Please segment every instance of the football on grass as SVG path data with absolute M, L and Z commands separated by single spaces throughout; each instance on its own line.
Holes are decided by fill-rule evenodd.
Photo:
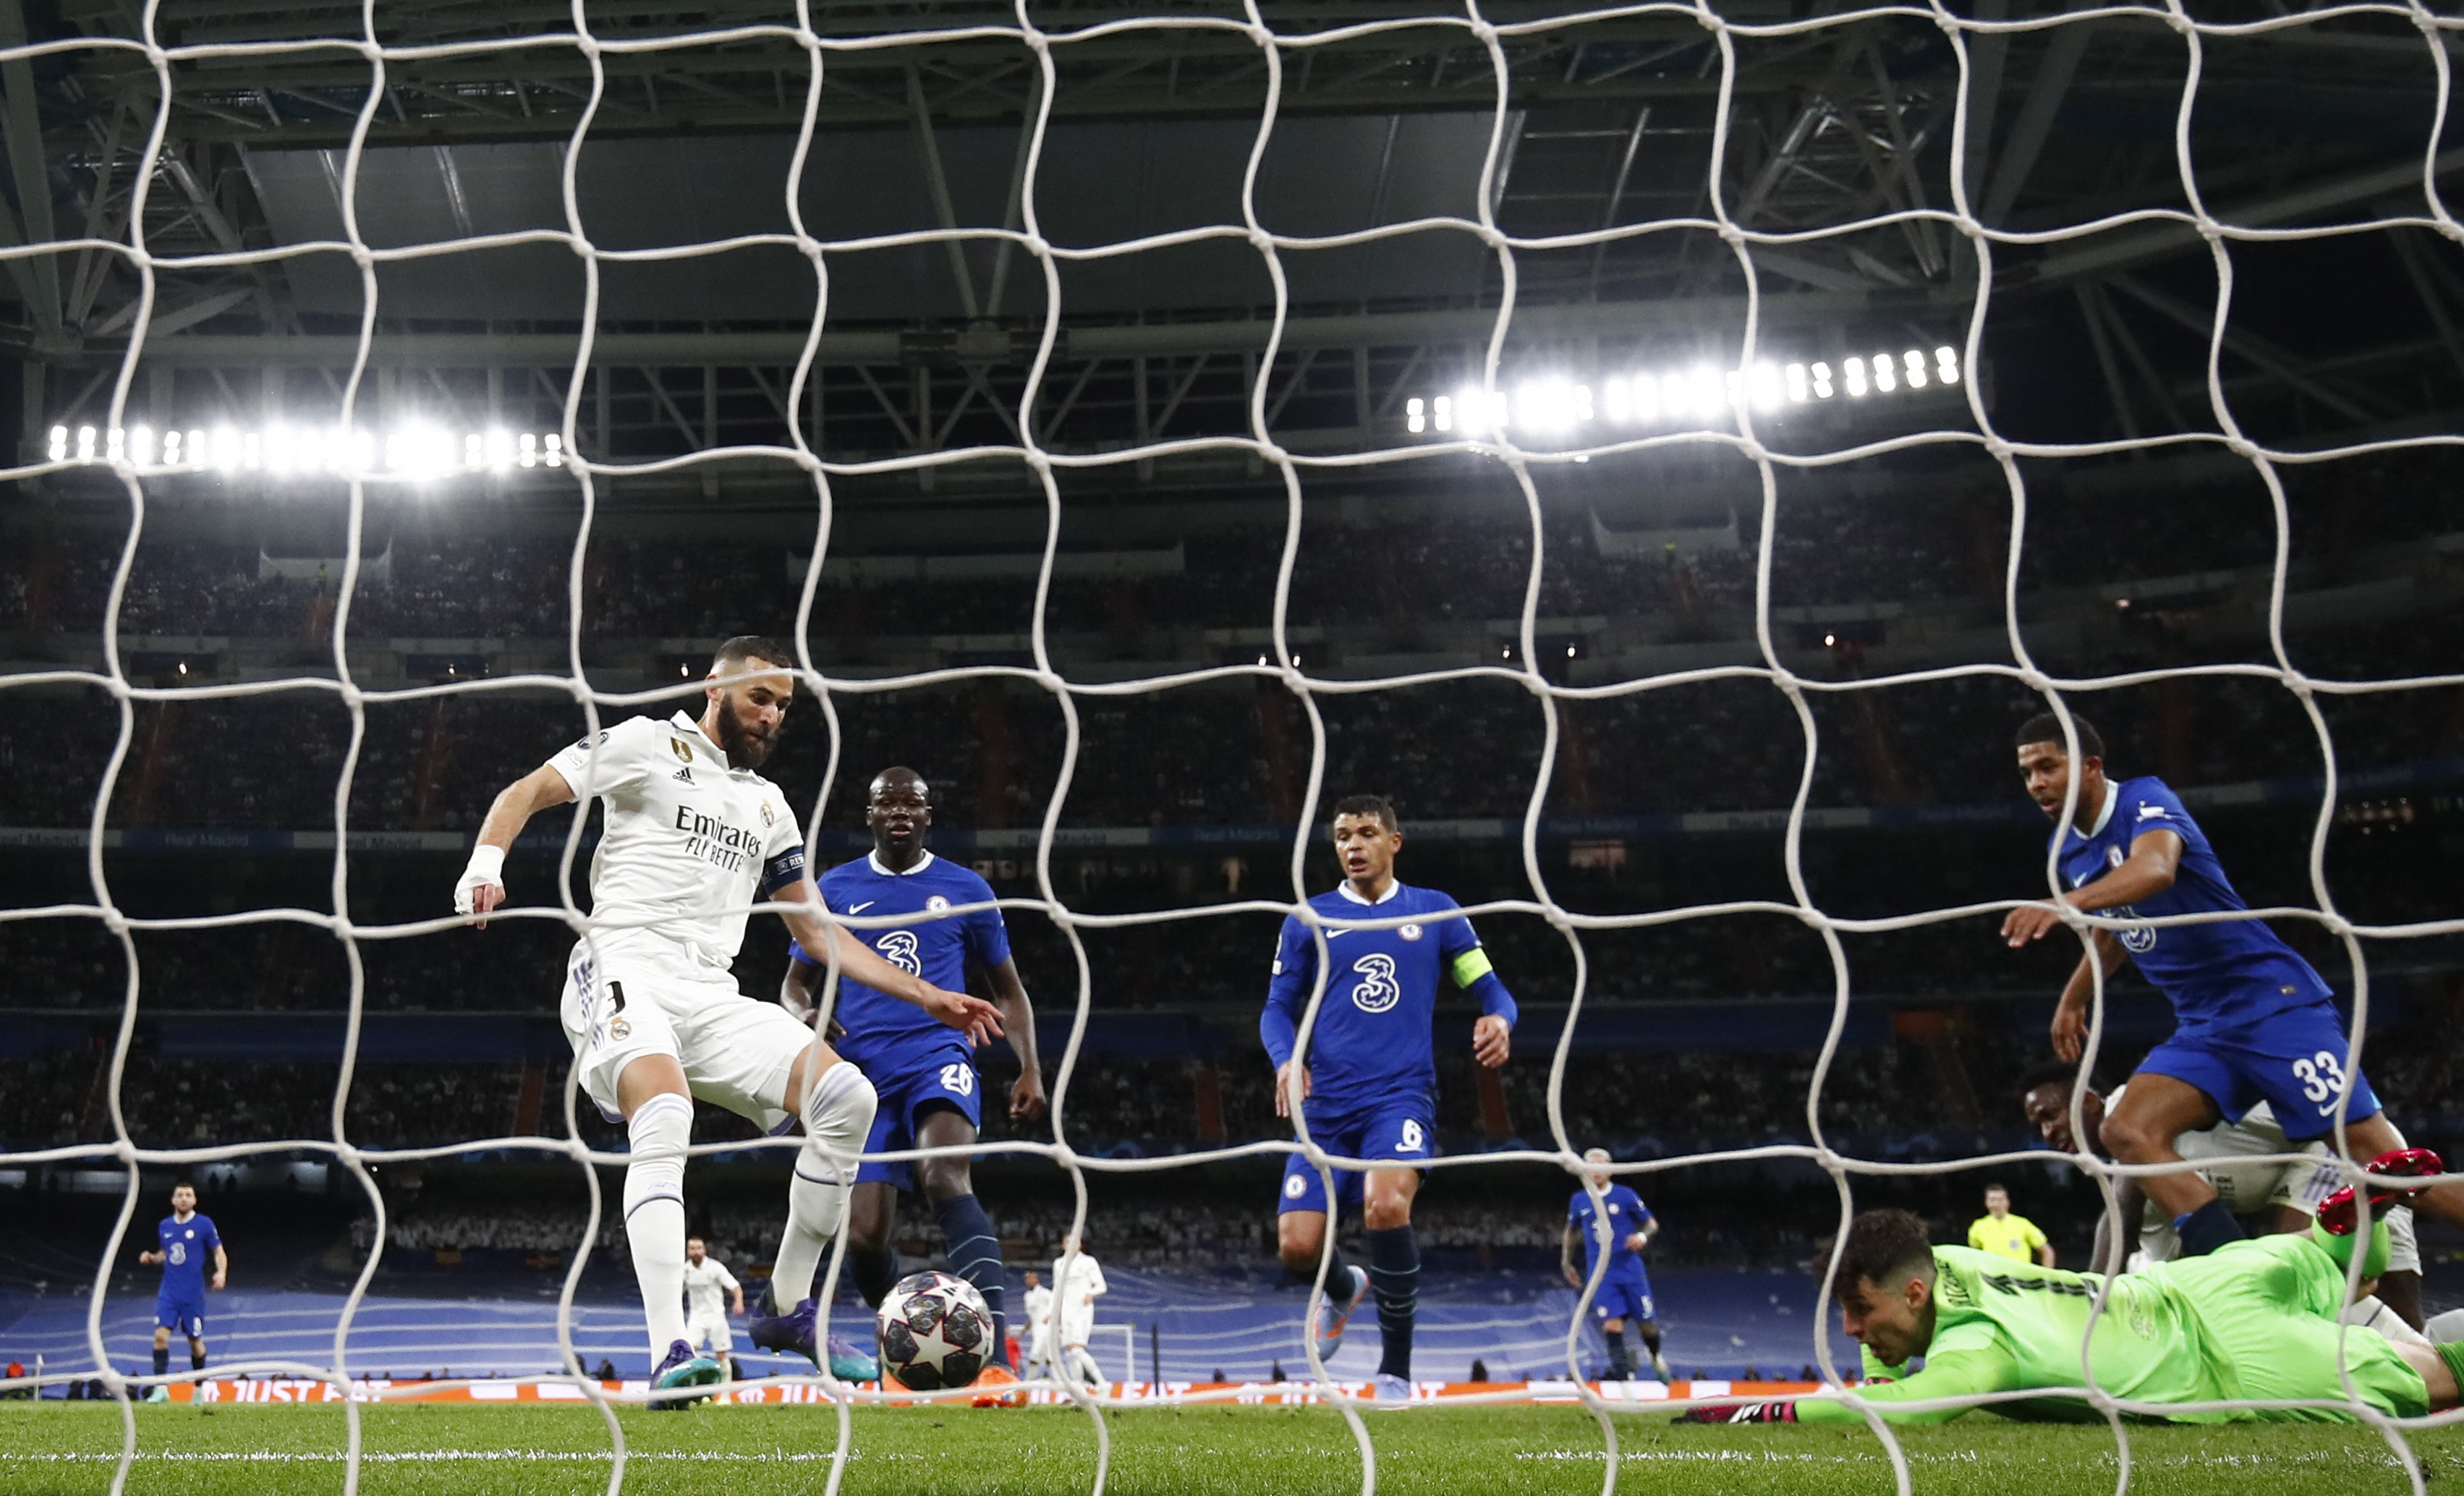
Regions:
M 878 1316 L 878 1339 L 884 1375 L 911 1391 L 930 1391 L 966 1387 L 974 1382 L 992 1353 L 993 1320 L 983 1298 L 973 1286 L 948 1273 L 925 1270 L 901 1279 L 882 1303 Z

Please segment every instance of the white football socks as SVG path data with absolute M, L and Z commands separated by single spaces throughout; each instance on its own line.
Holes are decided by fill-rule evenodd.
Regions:
M 686 1219 L 682 1192 L 685 1160 L 693 1118 L 693 1106 L 688 1097 L 663 1092 L 637 1108 L 628 1123 L 631 1155 L 625 1177 L 623 1201 L 631 1259 L 644 1301 L 653 1369 L 667 1355 L 672 1342 L 689 1338 L 681 1304 L 686 1258 Z
M 789 1188 L 788 1217 L 771 1279 L 775 1312 L 788 1314 L 809 1295 L 821 1258 L 836 1237 L 856 1164 L 872 1126 L 877 1106 L 876 1091 L 856 1066 L 842 1059 L 808 1087 L 803 1112 L 805 1139 L 796 1158 Z

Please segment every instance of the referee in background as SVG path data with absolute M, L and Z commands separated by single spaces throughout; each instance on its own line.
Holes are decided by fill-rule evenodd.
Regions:
M 2012 1212 L 2010 1195 L 2003 1183 L 1988 1183 L 1984 1193 L 1984 1203 L 1987 1214 L 1973 1221 L 1969 1229 L 1967 1244 L 1972 1248 L 2020 1262 L 2034 1261 L 2048 1269 L 2057 1266 L 2057 1254 L 2042 1231 L 2032 1221 Z

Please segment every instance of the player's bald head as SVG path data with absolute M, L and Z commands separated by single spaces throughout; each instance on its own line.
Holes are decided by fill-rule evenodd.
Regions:
M 869 782 L 868 800 L 877 802 L 887 798 L 911 796 L 931 802 L 931 789 L 929 783 L 916 770 L 903 766 L 893 766 L 883 770 Z

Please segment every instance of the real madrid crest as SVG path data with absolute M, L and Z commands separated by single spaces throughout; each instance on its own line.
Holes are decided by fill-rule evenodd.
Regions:
M 609 1033 L 612 1038 L 620 1040 L 629 1037 L 630 1031 L 629 1021 L 620 1016 L 612 1020 L 609 1025 Z
M 671 750 L 680 760 L 689 764 L 693 760 L 693 754 L 690 744 L 681 738 L 671 737 Z
M 773 806 L 765 800 L 760 806 L 760 815 L 765 828 L 774 825 L 776 817 Z

